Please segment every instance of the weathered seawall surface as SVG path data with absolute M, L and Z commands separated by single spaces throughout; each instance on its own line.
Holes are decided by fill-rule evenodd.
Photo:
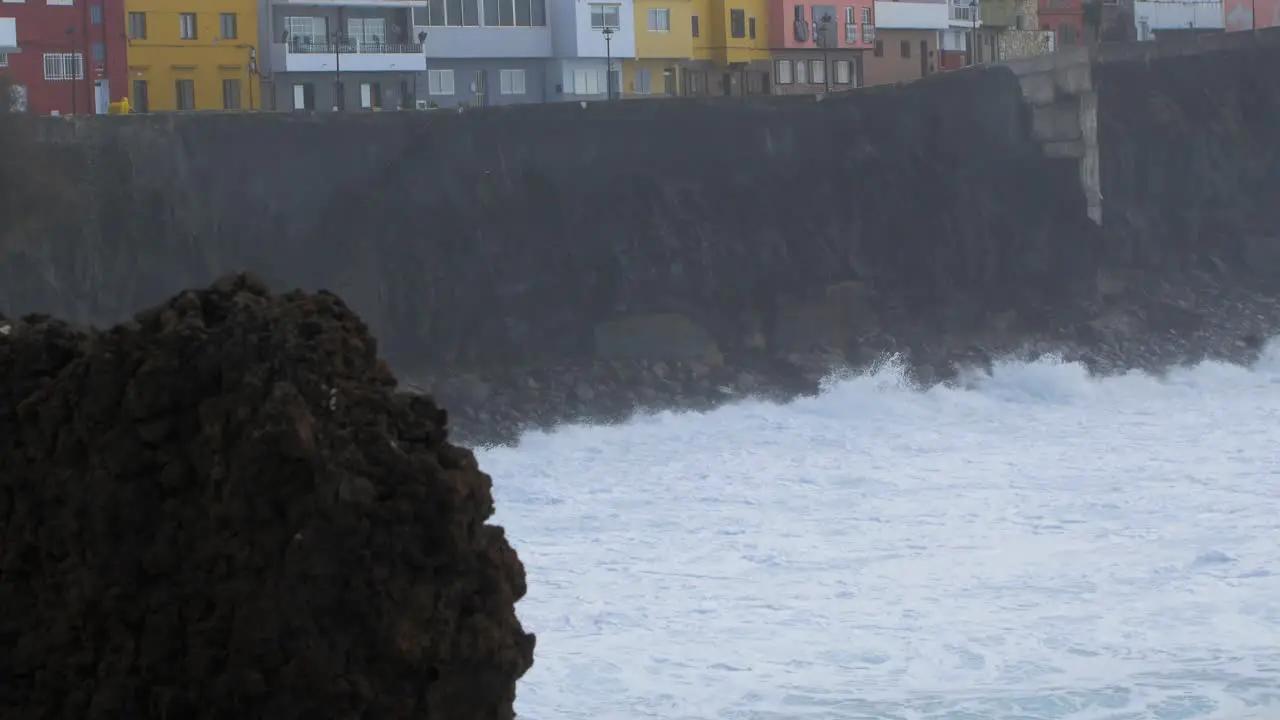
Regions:
M 0 313 L 49 312 L 93 323 L 115 321 L 176 291 L 236 269 L 250 269 L 274 287 L 326 288 L 342 294 L 370 322 L 401 375 L 424 378 L 462 406 L 489 409 L 527 391 L 530 403 L 590 409 L 662 403 L 692 383 L 700 392 L 733 385 L 759 390 L 787 364 L 811 381 L 816 365 L 866 361 L 885 350 L 912 350 L 918 356 L 1038 340 L 1094 344 L 1120 358 L 1134 337 L 1186 332 L 1213 325 L 1231 302 L 1210 303 L 1202 288 L 1271 289 L 1265 268 L 1280 238 L 1277 167 L 1280 36 L 1263 31 L 1187 48 L 1115 48 L 1087 63 L 1087 86 L 1064 73 L 1048 103 L 1083 91 L 1092 161 L 1045 134 L 1043 117 L 1010 67 L 981 68 L 820 101 L 810 97 L 539 106 L 452 113 L 399 113 L 313 117 L 294 115 L 171 115 L 31 123 L 41 141 L 31 174 L 56 178 L 42 202 L 0 225 Z M 631 387 L 605 403 L 599 388 L 610 383 Z M 550 423 L 566 413 L 530 411 L 527 420 Z M 1264 333 L 1270 321 L 1259 315 L 1239 329 Z M 1088 197 L 1087 162 L 1096 177 L 1095 196 Z M 638 390 L 628 377 L 637 371 L 650 377 Z M 1100 201 L 1102 226 L 1089 218 Z

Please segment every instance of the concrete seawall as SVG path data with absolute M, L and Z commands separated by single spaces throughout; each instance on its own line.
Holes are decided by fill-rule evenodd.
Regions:
M 1156 334 L 1185 321 L 1193 301 L 1168 310 L 1175 273 L 1215 272 L 1266 291 L 1269 278 L 1256 271 L 1280 237 L 1275 168 L 1280 132 L 1274 123 L 1280 84 L 1269 69 L 1280 60 L 1280 34 L 1261 32 L 1164 58 L 1133 48 L 952 73 L 904 86 L 875 88 L 821 101 L 809 97 L 520 107 L 456 113 L 402 113 L 315 117 L 295 115 L 170 115 L 38 122 L 31 129 L 43 138 L 31 173 L 54 178 L 58 192 L 0 232 L 0 313 L 47 311 L 90 323 L 112 322 L 175 291 L 235 269 L 251 269 L 276 287 L 325 288 L 340 292 L 371 324 L 401 374 L 426 378 L 432 387 L 453 387 L 474 406 L 492 405 L 508 371 L 545 401 L 547 384 L 567 387 L 549 401 L 592 407 L 600 383 L 625 383 L 633 365 L 665 383 L 693 377 L 704 391 L 730 379 L 715 374 L 726 368 L 766 374 L 776 358 L 862 363 L 885 349 L 1012 345 L 1032 337 L 1074 338 L 1128 328 Z M 614 406 L 664 402 L 651 393 L 622 393 Z

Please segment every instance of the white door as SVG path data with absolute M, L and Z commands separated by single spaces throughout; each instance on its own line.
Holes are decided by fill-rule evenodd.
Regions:
M 293 106 L 295 110 L 301 110 L 305 109 L 305 87 L 300 84 L 295 84 L 293 87 Z
M 361 108 L 368 109 L 372 107 L 372 89 L 370 83 L 362 83 L 360 87 L 361 101 Z
M 95 113 L 100 114 L 108 114 L 110 99 L 109 86 L 109 81 L 105 80 L 97 80 L 94 85 L 95 109 Z

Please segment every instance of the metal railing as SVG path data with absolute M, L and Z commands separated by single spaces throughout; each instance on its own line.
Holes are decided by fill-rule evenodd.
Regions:
M 950 19 L 954 21 L 973 22 L 976 18 L 977 8 L 972 6 L 962 5 L 950 5 Z
M 350 54 L 421 54 L 423 50 L 423 45 L 419 43 L 402 43 L 344 42 L 340 43 L 322 42 L 308 42 L 295 40 L 287 43 L 288 53 L 293 54 L 331 54 L 335 53 Z

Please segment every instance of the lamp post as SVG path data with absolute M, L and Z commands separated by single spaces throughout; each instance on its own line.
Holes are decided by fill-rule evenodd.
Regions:
M 345 93 L 341 83 L 341 59 L 343 35 L 342 30 L 342 17 L 343 9 L 340 5 L 337 10 L 337 29 L 333 34 L 333 39 L 335 59 L 334 104 L 333 108 L 335 112 L 342 110 L 345 106 Z
M 255 47 L 249 46 L 248 76 L 249 110 L 251 111 L 255 110 L 254 87 L 254 83 L 255 79 L 258 75 L 257 52 Z
M 977 43 L 976 29 L 979 7 L 979 0 L 969 0 L 971 12 L 971 29 L 969 47 L 969 63 L 970 67 L 976 63 L 976 41 Z
M 606 78 L 607 100 L 613 100 L 613 78 L 612 67 L 611 44 L 611 38 L 614 33 L 614 29 L 606 24 L 601 31 L 606 43 Z
M 824 14 L 820 20 L 820 23 L 814 34 L 815 43 L 822 49 L 824 84 L 824 93 L 830 93 L 830 68 L 828 58 L 828 31 L 832 18 L 830 14 Z

